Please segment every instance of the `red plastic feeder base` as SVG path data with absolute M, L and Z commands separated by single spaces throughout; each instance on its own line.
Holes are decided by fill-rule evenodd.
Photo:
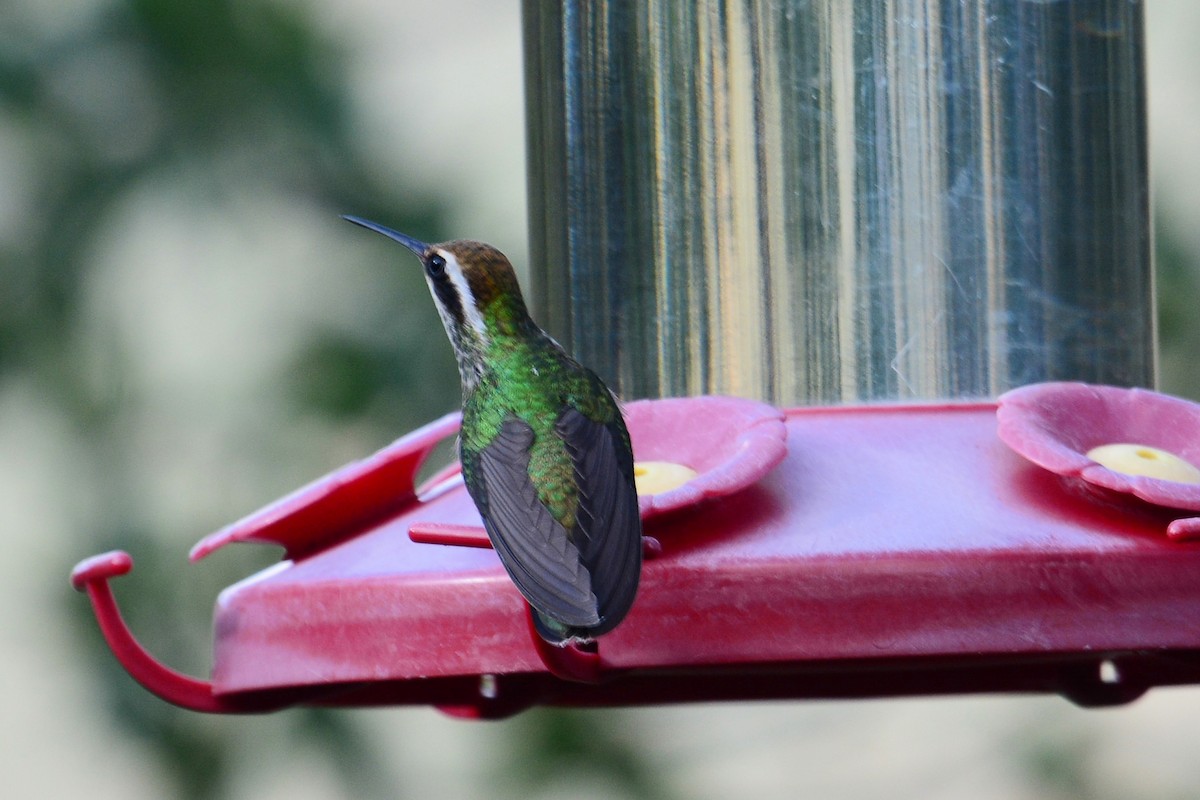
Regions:
M 106 581 L 131 566 L 123 553 L 99 557 L 76 567 L 76 586 L 89 592 L 113 650 L 136 679 L 171 702 L 201 711 L 260 711 L 298 703 L 349 705 L 428 704 L 465 717 L 497 717 L 534 705 L 600 706 L 779 698 L 860 697 L 993 691 L 1058 692 L 1086 706 L 1126 702 L 1155 686 L 1200 682 L 1200 546 L 1164 535 L 1175 514 L 1137 499 L 1101 494 L 1023 459 L 998 439 L 995 403 L 798 409 L 783 414 L 763 405 L 720 397 L 630 403 L 628 417 L 637 459 L 683 462 L 700 473 L 691 485 L 642 501 L 649 549 L 637 602 L 625 622 L 590 649 L 548 647 L 528 629 L 526 605 L 487 546 L 477 514 L 452 468 L 417 490 L 412 479 L 426 454 L 458 428 L 449 416 L 213 535 L 195 548 L 197 558 L 235 540 L 283 544 L 289 559 L 223 591 L 216 606 L 213 680 L 206 682 L 171 673 L 143 652 L 121 622 Z

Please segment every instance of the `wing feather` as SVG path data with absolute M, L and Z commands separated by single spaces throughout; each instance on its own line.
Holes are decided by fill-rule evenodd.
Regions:
M 627 446 L 617 446 L 628 441 L 623 425 L 618 422 L 607 425 L 593 421 L 575 409 L 568 408 L 559 418 L 555 429 L 566 445 L 574 464 L 579 496 L 573 540 L 579 547 L 581 561 L 591 576 L 592 590 L 598 602 L 601 623 L 589 633 L 599 635 L 615 627 L 624 617 L 633 603 L 640 577 L 642 554 L 642 529 L 634 480 L 632 458 Z
M 601 619 L 589 571 L 581 561 L 580 552 L 568 532 L 540 501 L 528 472 L 530 449 L 534 435 L 529 425 L 511 416 L 502 425 L 499 433 L 491 443 L 480 452 L 478 461 L 486 502 L 479 504 L 485 527 L 500 558 L 517 587 L 535 609 L 571 627 L 591 628 L 599 624 Z
M 627 433 L 619 420 L 608 425 L 596 422 L 570 407 L 558 419 L 555 428 L 572 461 L 578 493 L 574 527 L 568 531 L 540 501 L 528 471 L 534 432 L 528 424 L 512 416 L 505 420 L 494 440 L 476 454 L 464 453 L 464 473 L 478 474 L 479 481 L 468 481 L 492 543 L 518 589 L 538 612 L 583 635 L 596 636 L 613 629 L 626 615 L 636 595 L 641 570 L 642 532 Z

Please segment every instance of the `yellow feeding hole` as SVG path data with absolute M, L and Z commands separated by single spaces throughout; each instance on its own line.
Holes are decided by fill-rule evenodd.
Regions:
M 653 495 L 662 493 L 681 486 L 697 476 L 697 472 L 686 466 L 672 462 L 658 461 L 644 461 L 635 463 L 634 470 L 636 488 L 638 495 Z
M 1181 458 L 1167 451 L 1141 444 L 1117 443 L 1099 446 L 1087 452 L 1087 457 L 1107 468 L 1128 475 L 1142 476 L 1189 484 L 1200 484 L 1200 469 Z

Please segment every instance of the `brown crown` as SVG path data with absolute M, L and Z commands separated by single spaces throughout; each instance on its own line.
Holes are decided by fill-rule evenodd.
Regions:
M 461 266 L 479 308 L 483 309 L 500 297 L 523 304 L 520 288 L 511 263 L 499 250 L 485 243 L 469 240 L 455 240 L 437 246 L 453 253 Z

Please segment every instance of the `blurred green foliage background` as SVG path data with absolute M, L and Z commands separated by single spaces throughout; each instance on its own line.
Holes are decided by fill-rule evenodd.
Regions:
M 118 588 L 132 628 L 169 664 L 196 675 L 208 673 L 211 601 L 221 587 L 275 560 L 277 553 L 237 547 L 189 568 L 183 555 L 198 537 L 458 405 L 457 373 L 418 270 L 405 271 L 386 241 L 351 230 L 337 214 L 361 213 L 431 241 L 467 235 L 491 241 L 525 262 L 519 23 L 516 7 L 466 0 L 421 6 L 365 0 L 326 5 L 280 0 L 0 0 L 0 477 L 0 512 L 8 548 L 0 563 L 5 612 L 0 761 L 14 797 L 390 797 L 719 797 L 734 787 L 757 796 L 891 797 L 1186 797 L 1200 786 L 1200 774 L 1172 737 L 1200 708 L 1196 690 L 1159 693 L 1122 712 L 1084 713 L 1053 699 L 908 701 L 868 704 L 794 704 L 612 712 L 532 712 L 506 722 L 478 726 L 447 720 L 428 710 L 294 710 L 266 717 L 216 718 L 184 712 L 151 697 L 117 668 L 66 575 L 77 558 L 118 546 L 134 554 L 139 566 Z M 1190 142 L 1198 65 L 1186 44 L 1200 28 L 1200 17 L 1183 2 L 1164 2 L 1151 18 L 1152 85 L 1175 93 L 1151 124 L 1173 167 L 1157 203 L 1163 389 L 1200 399 L 1199 213 L 1187 199 L 1200 177 Z M 1184 57 L 1154 56 L 1155 30 Z

